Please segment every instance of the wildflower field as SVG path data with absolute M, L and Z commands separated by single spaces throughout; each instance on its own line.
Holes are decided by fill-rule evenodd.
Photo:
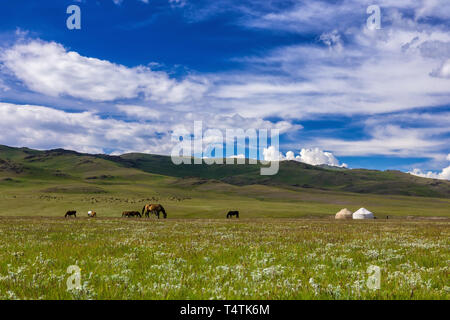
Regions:
M 0 299 L 450 299 L 449 273 L 450 269 L 450 220 L 409 220 L 405 219 L 358 221 L 336 221 L 329 219 L 245 219 L 238 220 L 212 219 L 157 219 L 86 218 L 68 219 L 52 217 L 0 217 Z M 81 287 L 68 289 L 67 282 L 70 275 L 66 269 L 73 265 L 80 267 Z M 379 289 L 368 286 L 371 265 L 379 268 Z

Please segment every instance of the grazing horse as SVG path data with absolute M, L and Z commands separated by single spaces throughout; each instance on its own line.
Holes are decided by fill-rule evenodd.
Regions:
M 229 218 L 233 218 L 231 217 L 236 216 L 236 218 L 239 218 L 239 211 L 229 211 L 227 214 L 227 219 Z
M 88 217 L 92 217 L 90 218 L 96 217 L 96 212 L 94 211 L 88 211 Z
M 160 216 L 160 212 L 162 212 L 164 218 L 167 218 L 167 215 L 165 210 L 161 204 L 147 204 L 143 207 L 142 211 L 142 215 L 144 215 L 148 218 L 149 217 L 149 213 L 151 213 L 155 214 L 158 218 L 159 220 Z
M 132 217 L 137 216 L 141 217 L 141 213 L 137 211 L 126 211 L 122 212 L 122 217 Z
M 66 218 L 70 216 L 74 216 L 76 219 L 76 211 L 74 210 L 70 210 L 66 212 L 65 217 Z

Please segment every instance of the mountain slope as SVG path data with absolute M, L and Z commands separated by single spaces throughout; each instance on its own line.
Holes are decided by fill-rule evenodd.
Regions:
M 133 153 L 116 157 L 106 156 L 106 159 L 147 172 L 183 178 L 189 178 L 193 177 L 205 179 L 215 179 L 230 184 L 239 186 L 257 184 L 276 186 L 290 189 L 301 188 L 309 188 L 362 193 L 436 197 L 450 198 L 450 181 L 422 178 L 398 171 L 389 170 L 383 171 L 359 169 L 335 170 L 306 164 L 294 161 L 286 161 L 280 162 L 280 168 L 278 174 L 271 176 L 260 176 L 261 165 L 205 165 L 190 165 L 186 164 L 176 165 L 172 163 L 170 157 L 164 156 Z
M 112 182 L 131 178 L 140 180 L 147 174 L 159 175 L 180 178 L 186 180 L 182 185 L 186 188 L 200 184 L 202 180 L 212 180 L 237 186 L 258 185 L 274 186 L 292 190 L 314 189 L 369 194 L 383 194 L 450 198 L 450 181 L 428 179 L 414 176 L 398 171 L 383 171 L 359 169 L 335 170 L 324 167 L 309 165 L 294 161 L 284 161 L 280 163 L 280 169 L 277 175 L 271 176 L 260 176 L 261 164 L 253 165 L 191 165 L 185 164 L 175 165 L 168 156 L 153 155 L 134 153 L 120 156 L 98 155 L 89 155 L 61 149 L 45 151 L 39 151 L 26 148 L 16 148 L 0 146 L 0 179 L 19 177 L 31 179 L 55 179 L 59 180 L 108 181 Z

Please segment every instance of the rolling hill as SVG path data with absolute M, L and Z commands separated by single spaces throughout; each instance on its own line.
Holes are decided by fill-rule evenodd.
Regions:
M 120 216 L 121 210 L 141 210 L 143 203 L 154 202 L 164 203 L 169 212 L 169 217 L 202 217 L 206 218 L 223 217 L 224 211 L 240 209 L 244 217 L 281 217 L 330 216 L 345 206 L 354 211 L 363 205 L 379 216 L 450 216 L 450 182 L 417 177 L 397 171 L 382 171 L 358 169 L 336 169 L 289 161 L 281 162 L 279 173 L 274 176 L 260 176 L 260 165 L 174 165 L 169 157 L 136 153 L 119 156 L 85 154 L 61 149 L 44 151 L 0 146 L 0 215 L 31 215 L 57 216 L 69 209 L 86 211 L 94 208 L 102 216 Z
M 330 168 L 309 165 L 295 161 L 284 161 L 280 163 L 279 174 L 272 176 L 260 176 L 260 164 L 256 165 L 190 165 L 186 164 L 176 165 L 172 163 L 170 157 L 157 155 L 135 154 L 127 154 L 117 157 L 105 156 L 101 157 L 122 165 L 138 169 L 145 172 L 159 174 L 181 178 L 191 178 L 212 179 L 239 186 L 256 184 L 261 185 L 274 186 L 292 189 L 301 188 L 310 188 L 324 190 L 330 190 L 361 193 L 437 197 L 450 197 L 450 182 L 439 180 L 422 178 L 398 171 L 391 170 L 383 171 L 360 169 L 345 169 L 337 170 Z
M 191 165 L 187 164 L 175 165 L 168 156 L 133 153 L 117 156 L 84 154 L 73 151 L 58 149 L 46 151 L 39 151 L 26 148 L 14 148 L 0 145 L 0 176 L 17 176 L 46 179 L 50 178 L 71 179 L 82 178 L 88 180 L 113 180 L 122 177 L 139 175 L 141 173 L 147 173 L 185 179 L 194 184 L 198 184 L 209 180 L 218 181 L 235 186 L 258 185 L 275 186 L 292 190 L 309 188 L 321 190 L 327 190 L 373 194 L 400 195 L 450 198 L 450 181 L 424 178 L 393 170 L 383 171 L 360 169 L 350 169 L 336 170 L 332 168 L 310 165 L 294 161 L 284 161 L 280 163 L 279 174 L 272 176 L 260 176 L 261 164 L 253 165 L 216 165 Z

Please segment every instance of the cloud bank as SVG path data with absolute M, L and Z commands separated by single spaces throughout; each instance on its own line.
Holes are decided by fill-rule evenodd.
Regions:
M 269 147 L 264 149 L 263 154 L 264 160 L 269 161 L 296 161 L 312 165 L 324 165 L 340 167 L 347 167 L 347 163 L 340 164 L 339 160 L 330 152 L 324 151 L 318 148 L 302 148 L 296 157 L 294 151 L 289 151 L 284 155 L 276 150 L 274 146 Z
M 409 172 L 407 172 L 411 174 L 417 176 L 428 178 L 444 180 L 450 180 L 450 166 L 449 166 L 445 168 L 440 172 L 436 172 L 430 171 L 424 172 L 420 169 L 416 168 Z M 446 158 L 446 160 L 450 161 L 450 154 L 448 154 Z
M 16 44 L 1 54 L 0 59 L 5 67 L 18 79 L 22 81 L 29 89 L 50 96 L 57 96 L 66 95 L 76 98 L 95 101 L 110 101 L 118 99 L 127 99 L 136 98 L 142 94 L 146 99 L 166 103 L 177 103 L 194 99 L 199 99 L 206 90 L 206 84 L 204 80 L 191 78 L 180 81 L 176 81 L 163 72 L 152 71 L 149 67 L 141 66 L 130 68 L 99 59 L 81 56 L 76 52 L 67 50 L 59 43 L 33 40 L 28 42 Z

